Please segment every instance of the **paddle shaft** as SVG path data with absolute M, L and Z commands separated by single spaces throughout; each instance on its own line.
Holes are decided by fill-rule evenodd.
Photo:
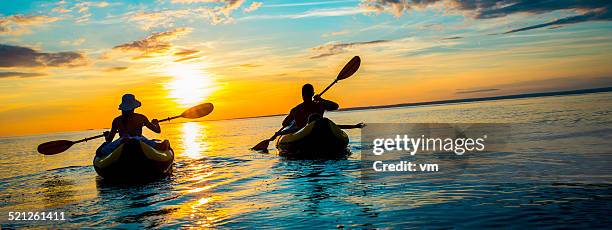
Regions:
M 84 142 L 95 139 L 99 138 L 104 137 L 104 134 L 100 134 L 100 135 L 95 136 L 82 139 L 74 142 L 73 144 L 80 143 L 80 142 Z M 178 116 L 170 117 L 157 121 L 159 122 L 163 122 L 175 119 L 181 117 L 180 115 Z
M 159 122 L 163 122 L 171 120 L 178 118 L 182 117 L 181 116 L 181 115 L 178 116 L 170 117 L 160 120 L 159 121 Z
M 335 84 L 338 82 L 338 79 L 335 80 L 322 91 L 322 92 L 318 94 L 319 98 L 321 96 Z
M 95 136 L 86 138 L 76 141 L 73 142 L 73 144 L 80 143 L 80 142 L 84 142 L 95 139 L 102 137 L 104 137 L 104 134 L 102 134 Z

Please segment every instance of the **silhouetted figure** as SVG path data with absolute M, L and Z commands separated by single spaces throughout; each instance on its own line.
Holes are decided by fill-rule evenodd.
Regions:
M 169 148 L 169 142 L 165 141 L 161 143 L 157 143 L 156 141 L 147 139 L 146 137 L 142 136 L 142 128 L 145 126 L 152 131 L 159 134 L 161 131 L 157 118 L 150 121 L 146 116 L 134 112 L 135 109 L 141 106 L 141 102 L 138 101 L 133 94 L 125 94 L 122 98 L 122 102 L 119 106 L 119 110 L 122 110 L 122 115 L 115 118 L 112 123 L 112 127 L 110 132 L 106 131 L 105 134 L 105 138 L 107 143 L 102 150 L 104 152 L 110 152 L 117 148 L 126 138 L 137 139 L 157 149 L 162 150 Z M 113 140 L 117 132 L 120 138 L 114 141 Z
M 302 96 L 303 102 L 291 109 L 290 113 L 285 118 L 282 123 L 285 128 L 275 134 L 275 136 L 287 134 L 295 132 L 306 126 L 310 122 L 317 120 L 323 117 L 325 111 L 331 111 L 336 110 L 340 107 L 338 104 L 332 101 L 324 99 L 319 96 L 314 94 L 314 87 L 310 84 L 305 84 L 302 88 Z M 341 129 L 363 128 L 363 122 L 356 125 L 338 125 Z
M 302 88 L 302 96 L 303 102 L 298 105 L 292 109 L 287 117 L 283 121 L 282 125 L 286 127 L 290 126 L 297 131 L 307 125 L 309 117 L 314 114 L 318 114 L 322 117 L 325 111 L 331 111 L 336 110 L 340 107 L 338 104 L 332 101 L 324 99 L 314 94 L 314 87 L 310 84 L 305 84 Z M 294 123 L 292 126 L 292 121 Z

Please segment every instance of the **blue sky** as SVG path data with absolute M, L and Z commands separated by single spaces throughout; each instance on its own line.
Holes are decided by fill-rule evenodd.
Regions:
M 303 83 L 312 82 L 317 89 L 325 86 L 347 60 L 359 54 L 363 61 L 358 77 L 334 88 L 327 96 L 340 101 L 343 107 L 375 105 L 532 92 L 610 86 L 611 82 L 612 25 L 610 1 L 476 0 L 431 0 L 427 1 L 375 0 L 254 1 L 250 0 L 168 0 L 146 1 L 65 1 L 0 1 L 0 96 L 0 120 L 10 126 L 4 133 L 21 133 L 55 131 L 62 129 L 61 125 L 45 125 L 51 121 L 62 122 L 67 113 L 82 114 L 92 113 L 103 114 L 115 113 L 116 101 L 123 93 L 132 92 L 152 106 L 144 108 L 148 112 L 166 114 L 202 101 L 212 101 L 224 107 L 210 117 L 214 119 L 283 113 L 300 99 L 296 92 Z M 100 117 L 98 121 L 77 122 L 71 129 L 99 127 L 108 122 Z M 37 121 L 28 126 L 16 123 L 16 117 Z M 260 107 L 253 100 L 269 105 Z

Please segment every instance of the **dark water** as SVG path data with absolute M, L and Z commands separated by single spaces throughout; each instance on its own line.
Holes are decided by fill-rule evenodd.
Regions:
M 521 123 L 530 125 L 518 132 L 518 138 L 524 140 L 509 151 L 467 159 L 460 175 L 449 176 L 452 172 L 443 174 L 389 178 L 379 181 L 362 181 L 360 175 L 360 131 L 349 130 L 353 155 L 346 161 L 287 161 L 276 156 L 276 150 L 264 155 L 247 149 L 275 131 L 282 118 L 276 117 L 240 120 L 167 124 L 158 138 L 170 140 L 176 152 L 175 172 L 170 178 L 145 184 L 119 185 L 105 183 L 96 174 L 91 165 L 93 153 L 100 142 L 96 141 L 76 145 L 67 152 L 53 156 L 44 156 L 36 153 L 35 146 L 44 141 L 59 139 L 74 140 L 100 133 L 95 131 L 4 138 L 0 139 L 0 222 L 5 226 L 105 227 L 129 228 L 138 227 L 310 228 L 314 227 L 333 228 L 439 228 L 460 227 L 517 228 L 532 227 L 609 228 L 612 224 L 609 214 L 612 209 L 612 174 L 609 170 L 611 155 L 612 93 L 525 99 L 475 103 L 330 113 L 330 117 L 338 123 L 374 122 L 383 123 L 417 122 L 480 123 Z M 63 211 L 66 215 L 67 221 L 7 221 L 10 211 Z M 455 161 L 437 157 L 437 161 Z M 567 143 L 584 143 L 578 147 Z M 523 172 L 520 178 L 516 176 L 517 171 Z

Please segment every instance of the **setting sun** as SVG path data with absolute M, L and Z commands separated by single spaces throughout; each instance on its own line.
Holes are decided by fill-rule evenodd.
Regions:
M 215 84 L 211 78 L 210 74 L 206 72 L 199 66 L 191 64 L 174 63 L 164 71 L 173 78 L 164 85 L 168 92 L 168 97 L 172 99 L 182 106 L 187 107 L 192 106 L 204 101 L 215 89 Z

